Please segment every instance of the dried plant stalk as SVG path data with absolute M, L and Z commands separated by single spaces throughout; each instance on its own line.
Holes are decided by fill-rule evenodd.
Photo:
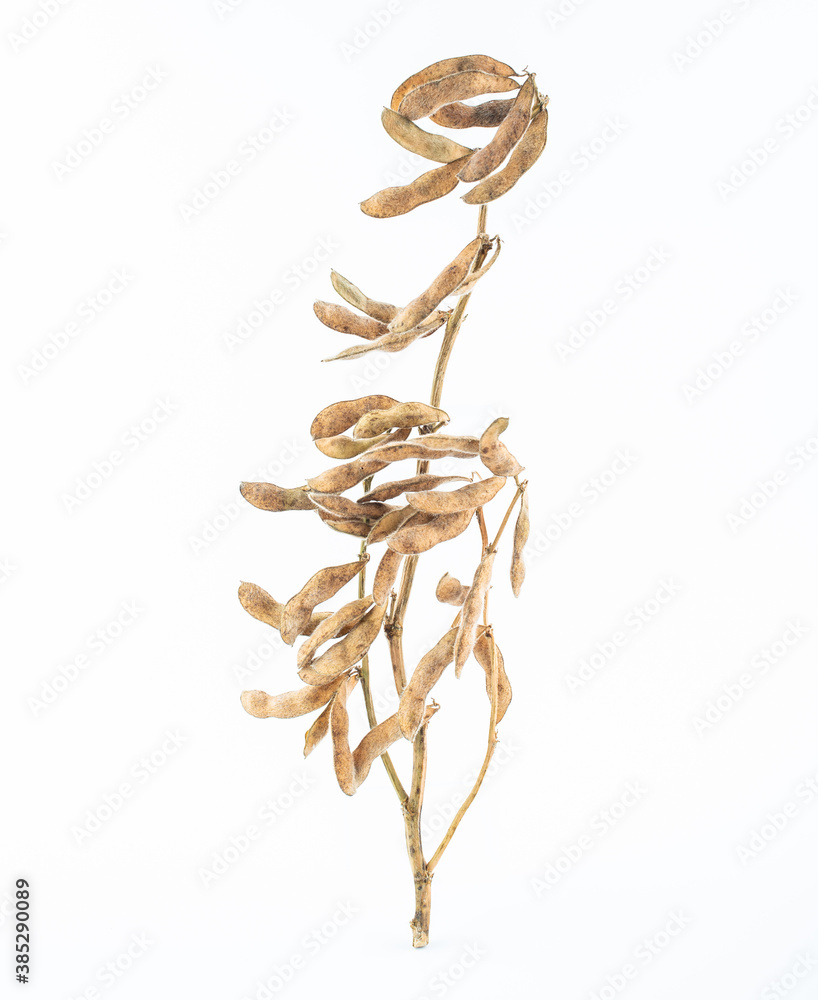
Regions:
M 537 89 L 533 72 L 518 73 L 509 65 L 486 55 L 467 55 L 439 61 L 415 73 L 397 87 L 381 117 L 385 132 L 401 146 L 437 164 L 409 183 L 380 191 L 360 204 L 364 214 L 376 218 L 394 218 L 445 196 L 463 183 L 479 182 L 462 197 L 466 203 L 479 205 L 476 234 L 427 286 L 400 305 L 371 298 L 347 278 L 332 270 L 331 285 L 343 303 L 319 300 L 314 305 L 315 316 L 328 329 L 359 340 L 327 360 L 354 359 L 375 350 L 398 354 L 443 328 L 428 403 L 378 394 L 329 403 L 313 420 L 309 432 L 320 454 L 338 463 L 289 488 L 267 483 L 241 483 L 241 493 L 250 504 L 267 512 L 312 511 L 325 526 L 359 541 L 359 554 L 348 562 L 318 569 L 284 605 L 256 584 L 241 583 L 239 601 L 252 616 L 278 630 L 288 645 L 304 635 L 294 660 L 301 687 L 276 695 L 257 690 L 242 693 L 242 708 L 257 718 L 294 718 L 317 712 L 304 737 L 305 758 L 329 735 L 334 774 L 342 793 L 354 796 L 379 757 L 401 805 L 416 907 L 410 924 L 415 948 L 429 943 L 432 875 L 482 782 L 497 742 L 496 728 L 510 706 L 512 690 L 488 611 L 492 572 L 501 537 L 518 503 L 510 570 L 513 594 L 519 595 L 525 572 L 523 558 L 529 531 L 528 496 L 522 466 L 499 438 L 510 423 L 500 416 L 475 435 L 439 433 L 451 418 L 440 406 L 445 376 L 472 292 L 498 261 L 502 241 L 488 235 L 486 204 L 508 191 L 537 160 L 547 141 L 547 100 Z M 478 778 L 432 856 L 426 860 L 421 831 L 429 723 L 441 706 L 429 696 L 449 665 L 458 678 L 471 657 L 483 671 L 489 704 L 488 740 Z M 446 571 L 428 601 L 426 621 L 441 613 L 439 639 L 408 674 L 403 649 L 404 623 L 420 556 L 469 531 L 481 540 L 476 569 L 465 567 L 461 581 Z M 384 670 L 380 634 L 385 635 L 399 710 L 382 722 L 377 719 L 372 692 L 371 672 Z M 424 116 L 442 128 L 494 128 L 494 135 L 478 150 L 414 124 Z M 352 749 L 348 702 L 359 690 L 362 695 L 369 729 Z M 412 772 L 405 787 L 388 752 L 402 738 L 412 743 Z M 515 489 L 491 543 L 487 525 L 494 500 L 506 489 Z M 437 474 L 430 465 L 442 458 L 455 458 L 464 475 Z M 384 545 L 371 580 L 366 581 L 370 547 Z M 513 92 L 511 97 L 466 104 L 473 97 Z M 317 606 L 338 597 L 335 610 L 315 611 Z M 391 469 L 406 460 L 417 464 L 410 472 Z M 357 581 L 357 597 L 341 592 Z M 450 614 L 440 603 L 459 609 L 452 623 Z M 439 234 L 432 232 L 428 245 L 437 246 Z M 386 469 L 384 481 L 372 483 Z

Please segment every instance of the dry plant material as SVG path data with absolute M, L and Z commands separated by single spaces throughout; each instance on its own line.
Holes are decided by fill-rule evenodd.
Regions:
M 415 895 L 415 911 L 410 923 L 415 948 L 428 944 L 432 875 L 481 785 L 497 741 L 496 727 L 508 710 L 513 695 L 488 608 L 492 571 L 501 539 L 515 512 L 510 573 L 512 593 L 519 595 L 525 572 L 523 560 L 529 529 L 527 482 L 517 478 L 524 469 L 499 438 L 510 422 L 502 416 L 479 435 L 440 433 L 451 417 L 441 404 L 444 379 L 472 292 L 496 264 L 502 247 L 499 236 L 488 236 L 485 204 L 508 191 L 535 162 L 547 142 L 547 99 L 538 92 L 533 72 L 517 73 L 510 65 L 483 54 L 441 60 L 418 71 L 398 86 L 382 116 L 384 131 L 404 149 L 439 164 L 409 183 L 379 191 L 359 206 L 372 218 L 396 217 L 447 195 L 462 183 L 475 184 L 462 199 L 479 206 L 475 237 L 423 289 L 419 281 L 400 305 L 372 298 L 336 270 L 329 277 L 340 302 L 316 300 L 313 311 L 324 327 L 357 340 L 326 360 L 355 360 L 375 351 L 397 354 L 441 330 L 429 402 L 377 393 L 330 403 L 314 417 L 309 431 L 319 453 L 334 463 L 293 488 L 267 483 L 241 483 L 241 494 L 250 504 L 265 511 L 312 511 L 320 523 L 337 533 L 333 551 L 348 545 L 349 561 L 319 568 L 284 605 L 256 584 L 241 583 L 239 601 L 252 617 L 278 630 L 288 646 L 305 637 L 295 652 L 295 672 L 303 686 L 277 694 L 245 690 L 240 704 L 256 718 L 294 718 L 317 712 L 304 737 L 305 758 L 329 735 L 335 776 L 342 793 L 354 795 L 379 757 L 400 804 Z M 476 780 L 431 856 L 424 849 L 421 820 L 427 761 L 427 731 L 441 706 L 429 696 L 451 663 L 458 678 L 471 655 L 483 671 L 489 703 L 489 732 Z M 409 671 L 403 651 L 404 625 L 419 557 L 461 535 L 460 552 L 471 552 L 474 560 L 463 571 L 470 585 L 445 572 L 424 604 L 423 629 L 441 636 Z M 494 128 L 483 148 L 474 149 L 414 124 L 423 117 L 444 128 Z M 379 722 L 372 691 L 392 675 L 399 710 Z M 361 692 L 368 727 L 354 748 L 350 743 L 349 699 Z M 402 780 L 389 754 L 399 739 L 412 743 L 412 769 Z M 422 256 L 435 256 L 443 233 L 431 231 Z M 371 547 L 383 545 L 373 573 L 369 567 Z M 392 268 L 401 281 L 408 268 L 397 257 Z M 405 460 L 417 464 L 401 474 L 391 467 Z M 357 584 L 357 595 L 339 596 L 349 584 Z M 483 94 L 491 98 L 475 104 L 463 103 Z M 442 459 L 455 459 L 436 470 L 432 463 Z M 315 610 L 325 602 L 333 602 L 330 610 Z

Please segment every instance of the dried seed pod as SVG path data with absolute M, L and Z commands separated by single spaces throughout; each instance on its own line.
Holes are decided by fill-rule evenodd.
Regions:
M 471 588 L 462 608 L 462 615 L 455 644 L 455 675 L 459 678 L 463 666 L 471 653 L 477 637 L 480 617 L 483 611 L 485 595 L 489 587 L 496 549 L 485 554 L 475 572 Z
M 499 439 L 499 435 L 507 429 L 509 422 L 507 417 L 499 417 L 489 426 L 480 438 L 479 447 L 480 458 L 484 465 L 496 476 L 515 476 L 524 469 Z
M 407 459 L 432 460 L 447 457 L 472 458 L 475 453 L 464 448 L 450 447 L 428 444 L 427 440 L 435 435 L 424 435 L 422 439 L 380 446 L 367 453 L 367 456 L 372 455 L 372 459 L 389 463 Z
M 475 258 L 483 243 L 483 236 L 478 236 L 468 244 L 446 268 L 441 271 L 428 288 L 401 310 L 389 325 L 389 330 L 397 333 L 409 330 L 415 327 L 441 303 L 467 275 Z
M 388 460 L 371 458 L 369 450 L 362 456 L 344 464 L 336 466 L 306 481 L 311 492 L 330 493 L 341 493 L 381 470 L 389 464 Z
M 490 269 L 498 257 L 501 249 L 501 240 L 496 236 L 496 246 L 490 258 L 479 268 L 469 273 L 449 295 L 458 297 L 471 293 L 474 287 L 477 283 Z
M 354 765 L 348 739 L 349 727 L 349 720 L 346 703 L 349 694 L 359 679 L 354 675 L 343 675 L 333 699 L 330 715 L 330 727 L 333 744 L 333 759 L 335 774 L 342 791 L 349 795 L 354 794 Z
M 370 527 L 368 522 L 350 519 L 340 518 L 321 509 L 317 509 L 317 513 L 322 521 L 335 531 L 361 538 L 367 537 Z
M 458 629 L 452 628 L 420 660 L 401 694 L 397 716 L 401 734 L 408 740 L 413 740 L 423 720 L 425 701 L 428 694 L 440 678 L 448 665 L 452 662 L 454 655 L 454 646 Z
M 463 584 L 456 578 L 452 576 L 447 572 L 440 580 L 436 588 L 435 595 L 440 602 L 449 604 L 457 607 L 462 606 L 469 592 L 469 587 Z
M 241 696 L 241 703 L 246 712 L 258 718 L 278 718 L 282 719 L 299 717 L 324 706 L 329 700 L 339 685 L 340 681 L 319 687 L 307 686 L 300 689 L 273 696 L 261 690 L 244 691 Z
M 505 484 L 505 477 L 494 477 L 475 482 L 451 492 L 437 491 L 409 492 L 406 496 L 407 502 L 416 509 L 435 514 L 445 514 L 474 509 L 482 506 L 493 498 Z
M 385 442 L 388 435 L 384 434 L 368 439 L 354 440 L 346 435 L 340 434 L 329 438 L 319 438 L 314 442 L 319 451 L 328 457 L 335 459 L 350 459 L 358 456 L 369 448 Z
M 399 144 L 411 152 L 439 163 L 448 163 L 474 152 L 470 147 L 466 147 L 445 136 L 427 132 L 402 115 L 391 109 L 385 107 L 382 112 L 382 121 L 385 131 Z
M 374 603 L 371 595 L 351 601 L 322 621 L 300 647 L 297 653 L 297 665 L 299 669 L 310 663 L 316 650 L 323 644 L 338 635 L 345 626 L 351 626 L 359 621 Z
M 307 494 L 306 487 L 290 488 L 284 488 L 268 483 L 241 482 L 240 492 L 247 501 L 256 507 L 265 510 L 278 512 L 288 510 L 312 510 L 313 506 Z
M 255 618 L 280 631 L 284 605 L 278 602 L 267 592 L 263 588 L 251 583 L 242 582 L 239 588 L 238 595 L 242 606 Z M 328 617 L 330 613 L 314 613 L 308 622 L 302 626 L 301 635 L 310 635 L 321 621 Z
M 334 288 L 345 301 L 367 315 L 387 325 L 399 310 L 397 306 L 371 299 L 367 296 L 354 284 L 335 271 L 331 269 L 331 280 Z
M 328 494 L 311 492 L 309 496 L 316 507 L 340 519 L 363 519 L 376 520 L 395 508 L 387 504 L 376 502 L 361 504 L 350 499 L 336 494 Z
M 548 112 L 546 106 L 542 105 L 540 111 L 534 114 L 525 133 L 512 152 L 507 165 L 501 170 L 484 179 L 461 198 L 465 203 L 473 205 L 486 204 L 500 197 L 513 187 L 523 174 L 532 167 L 544 150 L 547 139 Z
M 396 579 L 403 558 L 401 554 L 387 548 L 378 565 L 373 581 L 373 597 L 376 605 L 385 605 Z
M 510 66 L 485 55 L 468 55 L 466 56 L 450 58 L 433 63 L 409 77 L 395 90 L 390 103 L 391 108 L 397 111 L 403 98 L 411 91 L 421 86 L 449 75 L 466 71 L 479 71 L 504 76 L 514 76 L 518 75 Z
M 442 126 L 452 128 L 493 127 L 500 125 L 510 111 L 516 99 L 512 98 L 487 101 L 477 105 L 469 105 L 458 102 L 443 106 L 430 117 L 430 121 Z
M 465 531 L 474 513 L 472 509 L 449 514 L 431 515 L 420 510 L 399 529 L 387 537 L 386 542 L 389 548 L 406 555 L 411 555 L 423 552 L 442 542 L 455 537 Z
M 334 644 L 320 656 L 310 663 L 310 668 L 318 675 L 330 678 L 335 676 L 359 662 L 371 646 L 381 629 L 386 612 L 386 606 L 374 605 L 350 630 L 344 638 Z
M 512 588 L 515 597 L 518 597 L 525 577 L 524 549 L 529 536 L 530 526 L 528 499 L 528 490 L 524 489 L 521 499 L 521 506 L 515 526 L 513 541 L 513 549 L 510 573 Z
M 287 644 L 292 645 L 305 623 L 309 621 L 311 613 L 315 606 L 331 598 L 347 583 L 360 573 L 369 557 L 345 564 L 327 567 L 317 571 L 297 593 L 285 605 L 282 617 L 281 636 Z
M 448 423 L 450 419 L 449 415 L 441 409 L 419 402 L 404 402 L 384 410 L 371 410 L 359 419 L 352 430 L 353 437 L 357 439 L 372 437 L 394 428 L 410 428 L 428 424 L 441 423 Z
M 366 340 L 372 340 L 388 332 L 387 325 L 368 316 L 362 316 L 354 313 L 344 306 L 333 303 L 317 300 L 313 306 L 315 314 L 322 323 L 335 331 L 360 337 Z
M 458 184 L 457 174 L 464 164 L 466 158 L 460 158 L 424 173 L 407 185 L 394 186 L 377 192 L 360 203 L 361 210 L 369 216 L 377 218 L 390 218 L 405 214 L 422 204 L 438 199 L 453 191 Z
M 417 512 L 412 507 L 408 506 L 392 511 L 379 520 L 369 533 L 367 537 L 367 545 L 370 546 L 384 540 L 391 534 L 402 526 L 409 518 L 414 516 Z
M 392 499 L 406 492 L 413 492 L 436 489 L 440 485 L 453 481 L 462 481 L 469 482 L 468 477 L 462 476 L 440 476 L 428 474 L 422 474 L 408 478 L 381 484 L 370 491 L 360 498 L 359 502 L 374 501 L 382 501 Z
M 471 156 L 458 175 L 460 180 L 470 182 L 481 180 L 496 169 L 504 161 L 523 135 L 531 119 L 532 103 L 536 95 L 535 78 L 531 73 L 520 89 L 510 111 L 499 126 L 490 142 Z
M 503 658 L 500 649 L 496 646 L 497 686 L 497 706 L 496 723 L 499 723 L 505 714 L 512 698 L 511 686 L 505 670 Z M 476 639 L 473 651 L 475 658 L 485 671 L 487 696 L 491 699 L 491 672 L 492 650 L 493 641 L 490 635 L 484 633 Z
M 386 395 L 369 395 L 358 399 L 338 401 L 326 407 L 317 414 L 311 425 L 310 432 L 312 439 L 333 437 L 342 433 L 352 427 L 362 415 L 372 409 L 382 409 L 397 404 L 398 400 Z
M 347 360 L 359 357 L 373 351 L 379 350 L 389 353 L 396 353 L 404 350 L 416 341 L 427 337 L 441 327 L 447 318 L 448 311 L 436 310 L 428 319 L 413 329 L 402 333 L 388 333 L 374 340 L 360 344 L 356 344 L 330 357 L 321 360 L 325 362 L 337 360 Z
M 327 734 L 329 727 L 332 699 L 330 701 L 316 719 L 305 735 L 304 757 L 308 756 Z
M 506 76 L 478 71 L 466 71 L 452 74 L 419 86 L 409 92 L 401 101 L 396 110 L 405 117 L 413 121 L 430 115 L 445 105 L 486 94 L 507 92 L 518 88 L 520 84 Z

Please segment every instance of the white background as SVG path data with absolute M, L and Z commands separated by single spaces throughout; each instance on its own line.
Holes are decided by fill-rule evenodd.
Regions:
M 31 0 L 3 5 L 2 406 L 3 410 L 2 575 L 4 821 L 0 945 L 2 993 L 38 998 L 313 997 L 325 989 L 361 997 L 510 996 L 637 999 L 815 997 L 818 984 L 815 862 L 818 798 L 803 782 L 815 776 L 816 487 L 815 180 L 818 113 L 814 4 L 802 2 L 442 3 L 384 3 L 240 4 L 68 1 L 49 17 Z M 309 421 L 329 401 L 377 392 L 426 399 L 438 337 L 397 355 L 320 365 L 348 343 L 313 318 L 311 301 L 331 298 L 330 266 L 387 302 L 411 299 L 472 236 L 477 215 L 454 195 L 393 221 L 365 218 L 356 203 L 419 166 L 383 133 L 378 113 L 405 76 L 438 59 L 473 51 L 533 69 L 550 102 L 549 147 L 535 168 L 489 212 L 489 231 L 505 238 L 502 257 L 472 299 L 443 394 L 453 432 L 478 433 L 500 412 L 512 418 L 506 439 L 531 478 L 533 560 L 519 601 L 509 596 L 506 555 L 498 560 L 492 612 L 514 690 L 496 766 L 435 873 L 430 947 L 410 948 L 411 882 L 397 802 L 380 765 L 353 799 L 337 789 L 326 744 L 302 760 L 305 720 L 260 722 L 240 710 L 240 690 L 294 688 L 293 651 L 269 645 L 276 633 L 244 613 L 234 596 L 239 579 L 254 581 L 285 601 L 317 567 L 353 558 L 358 544 L 304 516 L 261 513 L 238 496 L 241 479 L 296 485 L 331 464 L 309 444 Z M 488 714 L 481 672 L 474 663 L 459 682 L 443 679 L 431 732 L 426 818 L 437 830 L 483 756 Z M 449 626 L 450 612 L 431 597 L 442 571 L 469 576 L 476 547 L 454 544 L 427 557 L 406 621 L 409 662 Z M 32 883 L 32 982 L 14 984 L 11 894 L 20 875 Z M 284 300 L 247 338 L 231 345 L 229 334 L 276 288 Z M 184 208 L 235 157 L 243 169 L 195 213 Z M 240 151 L 272 121 L 288 121 L 251 160 Z M 376 692 L 390 693 L 385 643 L 372 653 Z M 81 142 L 107 116 L 114 125 L 96 147 Z M 80 504 L 66 501 L 90 475 L 96 486 Z M 203 876 L 225 853 L 235 859 L 217 879 Z M 105 809 L 124 782 L 131 793 L 118 810 Z M 629 455 L 627 471 L 605 475 L 620 451 Z M 336 249 L 316 267 L 319 241 Z M 570 683 L 594 653 L 587 681 Z M 393 754 L 405 776 L 408 745 Z M 153 70 L 155 90 L 137 89 Z

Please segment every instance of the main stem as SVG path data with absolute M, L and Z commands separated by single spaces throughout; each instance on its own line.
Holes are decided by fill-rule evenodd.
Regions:
M 423 852 L 420 823 L 426 768 L 426 732 L 427 720 L 420 726 L 413 743 L 413 775 L 409 794 L 403 806 L 407 847 L 415 885 L 415 913 L 410 925 L 412 929 L 414 947 L 422 947 L 428 944 L 430 913 L 432 871 L 425 861 Z M 385 629 L 389 641 L 390 653 L 398 696 L 406 685 L 402 640 L 404 619 L 415 574 L 418 556 L 408 556 L 404 563 L 399 589 L 392 616 Z M 469 293 L 459 298 L 447 322 L 433 377 L 430 402 L 432 406 L 439 407 L 448 363 L 465 314 L 465 309 L 470 297 Z M 482 204 L 479 209 L 477 228 L 478 235 L 486 233 L 487 206 Z M 471 271 L 478 269 L 486 258 L 489 248 L 488 243 L 480 248 L 472 265 Z M 428 461 L 419 461 L 417 469 L 418 475 L 428 471 Z

